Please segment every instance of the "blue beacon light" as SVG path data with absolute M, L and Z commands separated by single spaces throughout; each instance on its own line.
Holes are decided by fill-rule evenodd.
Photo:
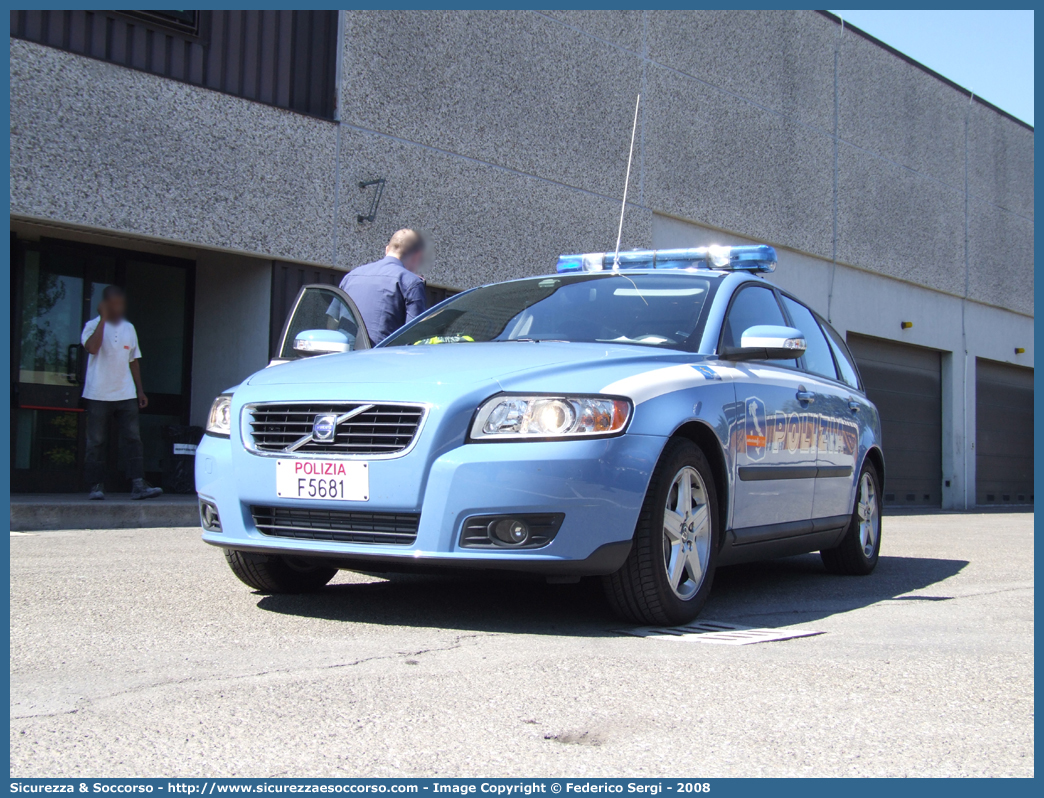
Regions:
M 618 258 L 619 269 L 692 269 L 736 270 L 763 273 L 774 272 L 777 262 L 777 256 L 773 247 L 766 245 L 745 245 L 728 247 L 720 246 L 664 250 L 639 250 L 620 252 Z M 561 255 L 558 260 L 557 272 L 561 274 L 608 271 L 613 270 L 614 252 Z

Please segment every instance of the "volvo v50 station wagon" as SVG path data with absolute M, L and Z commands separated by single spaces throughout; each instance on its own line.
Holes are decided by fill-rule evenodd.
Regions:
M 560 257 L 557 274 L 494 284 L 464 292 L 440 304 L 371 349 L 358 310 L 344 293 L 327 285 L 303 288 L 284 330 L 277 362 L 216 399 L 195 461 L 204 541 L 222 549 L 234 574 L 262 593 L 319 590 L 341 568 L 367 571 L 489 569 L 529 572 L 564 581 L 599 575 L 611 606 L 629 621 L 655 625 L 690 622 L 705 604 L 717 566 L 816 551 L 833 574 L 870 574 L 877 562 L 881 541 L 881 489 L 884 472 L 879 415 L 862 390 L 858 371 L 842 338 L 806 304 L 760 278 L 777 264 L 772 247 L 750 246 Z

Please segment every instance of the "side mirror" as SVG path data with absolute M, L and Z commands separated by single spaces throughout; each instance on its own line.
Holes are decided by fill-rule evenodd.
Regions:
M 806 341 L 802 332 L 796 328 L 770 325 L 759 325 L 747 329 L 741 336 L 741 345 L 737 347 L 723 347 L 720 357 L 725 360 L 772 360 L 800 358 L 806 351 Z
M 294 340 L 294 350 L 305 355 L 311 355 L 348 352 L 352 350 L 354 345 L 354 338 L 339 330 L 315 330 L 305 330 L 297 334 Z

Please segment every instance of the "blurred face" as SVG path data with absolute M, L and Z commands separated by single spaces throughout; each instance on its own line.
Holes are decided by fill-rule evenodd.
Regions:
M 121 295 L 110 296 L 106 301 L 108 308 L 109 316 L 112 321 L 119 321 L 123 319 L 126 305 L 125 297 Z
M 422 269 L 424 262 L 425 250 L 421 249 L 409 255 L 403 256 L 401 259 L 404 267 L 408 270 L 414 273 L 419 273 Z
M 422 276 L 426 275 L 431 271 L 435 264 L 434 259 L 434 252 L 430 249 L 425 247 L 420 254 L 421 258 L 420 264 L 418 268 L 417 273 Z

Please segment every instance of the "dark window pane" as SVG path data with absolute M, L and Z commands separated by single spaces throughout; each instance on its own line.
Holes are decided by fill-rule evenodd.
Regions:
M 740 347 L 743 332 L 753 326 L 764 325 L 787 326 L 774 294 L 770 289 L 758 286 L 741 288 L 734 299 L 725 322 L 723 340 L 723 347 Z
M 843 381 L 850 386 L 859 389 L 859 377 L 851 356 L 846 345 L 837 332 L 826 323 L 823 327 L 827 334 L 829 343 L 835 357 Z
M 128 261 L 126 268 L 127 317 L 134 324 L 142 354 L 140 365 L 144 391 L 148 393 L 181 395 L 183 387 L 183 373 L 185 336 L 186 270 L 180 267 L 150 262 Z
M 807 346 L 804 359 L 806 369 L 812 373 L 836 379 L 837 376 L 829 345 L 817 321 L 810 310 L 803 305 L 784 295 L 783 302 L 795 325 L 804 334 Z
M 79 262 L 41 262 L 40 252 L 27 251 L 25 259 L 19 382 L 65 386 L 78 384 L 77 368 L 82 324 L 84 280 L 82 266 Z
M 31 409 L 17 409 L 15 413 L 14 468 L 18 470 L 63 471 L 74 470 L 77 465 L 78 431 L 79 413 Z

